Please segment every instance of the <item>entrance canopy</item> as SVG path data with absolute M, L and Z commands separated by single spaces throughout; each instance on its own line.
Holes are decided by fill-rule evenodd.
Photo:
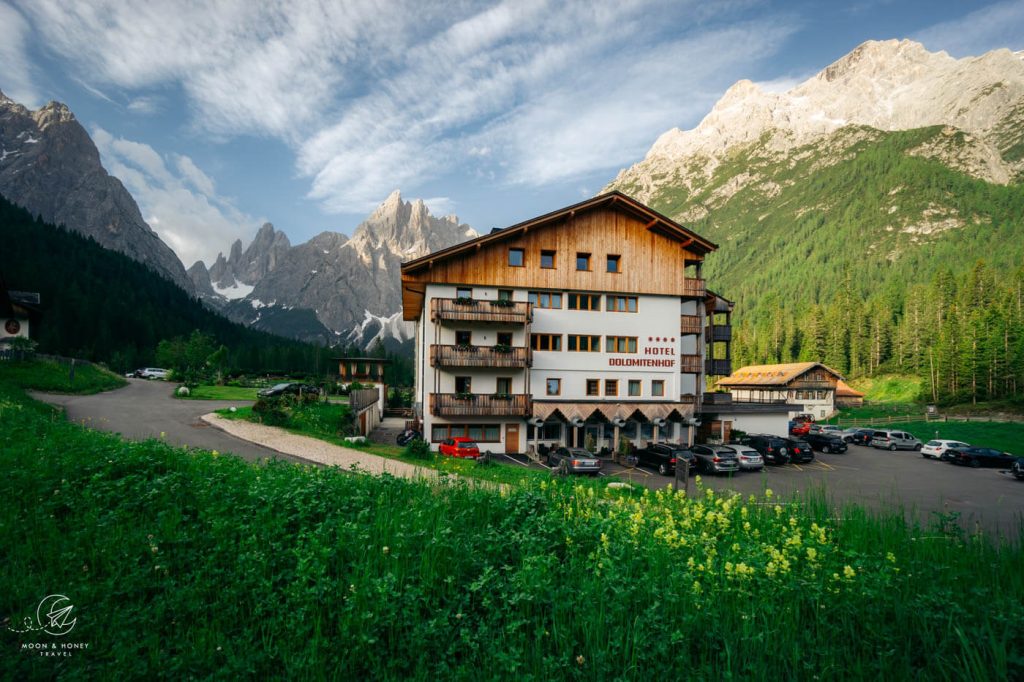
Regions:
M 547 402 L 533 401 L 533 416 L 547 421 L 553 417 L 571 421 L 578 419 L 585 421 L 596 420 L 613 421 L 617 419 L 629 420 L 633 419 L 651 421 L 658 419 L 684 420 L 694 414 L 694 405 L 687 403 L 659 402 L 638 403 L 588 402 Z

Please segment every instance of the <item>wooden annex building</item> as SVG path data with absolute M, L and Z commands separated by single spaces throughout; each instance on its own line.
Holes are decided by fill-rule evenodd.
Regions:
M 620 192 L 611 192 L 402 264 L 403 318 L 416 323 L 415 400 L 426 438 L 435 445 L 446 437 L 467 436 L 476 439 L 482 448 L 519 454 L 542 444 L 590 445 L 614 451 L 623 439 L 639 444 L 649 440 L 692 441 L 707 377 L 728 375 L 732 304 L 707 291 L 702 275 L 703 259 L 718 246 Z M 718 343 L 718 358 L 707 351 Z

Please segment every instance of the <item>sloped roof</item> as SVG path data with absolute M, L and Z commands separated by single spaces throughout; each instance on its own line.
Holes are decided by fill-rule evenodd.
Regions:
M 810 370 L 819 367 L 827 371 L 841 380 L 841 374 L 821 363 L 812 362 L 766 365 L 755 365 L 742 367 L 738 369 L 731 375 L 717 382 L 719 386 L 785 386 Z
M 866 395 L 852 388 L 842 380 L 839 380 L 836 388 L 836 397 L 845 397 L 862 398 Z
M 717 249 L 717 245 L 634 199 L 618 191 L 613 191 L 500 230 L 494 230 L 484 235 L 403 263 L 401 269 L 403 273 L 415 272 L 435 262 L 459 256 L 487 244 L 512 239 L 528 230 L 557 223 L 578 213 L 604 207 L 615 207 L 638 216 L 646 222 L 647 228 L 686 243 L 686 247 L 698 253 L 706 254 Z

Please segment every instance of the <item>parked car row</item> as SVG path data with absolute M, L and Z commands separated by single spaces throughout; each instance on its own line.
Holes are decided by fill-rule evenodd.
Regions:
M 954 464 L 965 465 L 973 468 L 986 467 L 998 467 L 1010 469 L 1022 459 L 1010 453 L 993 448 L 974 446 L 965 446 L 967 447 L 948 448 L 941 454 L 941 460 Z

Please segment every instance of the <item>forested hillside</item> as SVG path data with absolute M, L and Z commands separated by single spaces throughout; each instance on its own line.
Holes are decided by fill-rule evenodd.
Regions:
M 910 131 L 884 132 L 862 127 L 845 127 L 826 142 L 809 145 L 781 157 L 762 144 L 744 147 L 715 169 L 707 184 L 691 190 L 666 180 L 652 199 L 653 207 L 674 217 L 701 212 L 703 217 L 687 224 L 722 247 L 707 261 L 706 278 L 715 290 L 737 302 L 734 365 L 819 358 L 851 377 L 906 370 L 926 378 L 927 397 L 949 400 L 1019 395 L 1024 385 L 1024 339 L 1020 307 L 1021 265 L 1024 259 L 1024 185 L 997 185 L 952 169 L 936 157 L 955 155 L 965 144 L 964 133 L 938 126 Z
M 152 364 L 158 342 L 180 336 L 185 337 L 198 328 L 229 348 L 229 366 L 240 370 L 329 371 L 329 350 L 244 328 L 211 311 L 173 284 L 127 256 L 100 247 L 93 239 L 35 220 L 28 212 L 0 197 L 0 269 L 10 289 L 41 292 L 42 316 L 33 333 L 41 351 L 107 362 L 116 370 Z

